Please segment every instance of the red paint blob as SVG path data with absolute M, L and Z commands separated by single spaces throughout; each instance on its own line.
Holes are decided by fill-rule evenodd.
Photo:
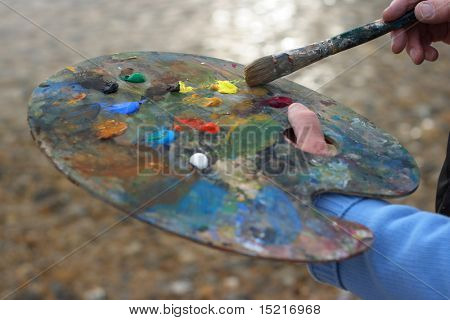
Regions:
M 210 122 L 202 125 L 199 129 L 201 131 L 213 134 L 216 134 L 220 132 L 220 128 L 217 124 Z
M 264 104 L 274 108 L 282 108 L 287 107 L 293 103 L 293 101 L 291 98 L 287 97 L 280 96 L 278 97 L 274 97 L 270 99 L 264 101 Z
M 238 67 L 237 66 L 237 64 L 233 63 L 232 66 L 234 68 Z
M 220 127 L 216 124 L 212 122 L 210 122 L 206 123 L 204 120 L 200 119 L 192 118 L 188 118 L 184 119 L 176 118 L 176 121 L 180 123 L 193 129 L 208 133 L 215 134 L 219 133 L 220 131 Z M 178 131 L 182 131 L 183 129 L 181 125 L 175 124 L 174 126 L 174 130 Z
M 185 118 L 187 119 L 176 118 L 176 121 L 189 127 L 197 130 L 205 123 L 203 120 L 194 118 Z M 181 127 L 180 128 L 181 130 Z

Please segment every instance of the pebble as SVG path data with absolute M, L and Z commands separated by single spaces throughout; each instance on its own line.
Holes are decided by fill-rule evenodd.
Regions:
M 234 276 L 230 276 L 224 279 L 224 287 L 228 288 L 229 289 L 236 289 L 239 287 L 240 283 L 239 278 Z
M 83 299 L 88 300 L 99 300 L 106 299 L 106 292 L 104 288 L 100 287 L 96 287 L 87 291 L 83 294 Z
M 184 280 L 179 280 L 172 282 L 169 286 L 169 290 L 174 294 L 179 295 L 183 295 L 189 293 L 191 290 L 192 292 L 192 284 L 190 281 Z

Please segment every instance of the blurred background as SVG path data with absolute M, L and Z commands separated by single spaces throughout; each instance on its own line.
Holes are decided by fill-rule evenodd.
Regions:
M 52 166 L 31 138 L 26 120 L 28 99 L 34 87 L 58 70 L 90 57 L 126 51 L 167 51 L 193 53 L 231 60 L 245 64 L 260 56 L 322 40 L 354 26 L 378 19 L 389 0 L 129 0 L 125 1 L 103 0 L 6 0 L 0 2 L 0 166 L 0 297 L 5 296 L 121 217 L 121 213 L 93 198 L 70 182 Z M 98 299 L 176 299 L 180 298 L 253 299 L 348 299 L 353 297 L 330 287 L 314 283 L 303 265 L 258 260 L 205 248 L 130 219 L 116 227 L 97 240 L 8 297 L 19 299 L 66 299 L 75 298 Z M 346 104 L 398 138 L 415 157 L 422 174 L 421 186 L 415 194 L 399 201 L 433 211 L 436 183 L 443 160 L 450 125 L 449 90 L 450 47 L 437 46 L 441 53 L 440 62 L 415 67 L 405 55 L 396 56 L 390 53 L 389 37 L 384 38 L 328 59 L 305 69 L 291 77 L 295 81 Z M 79 52 L 69 49 L 31 23 L 28 18 Z M 11 5 L 19 14 L 6 7 L 4 3 Z

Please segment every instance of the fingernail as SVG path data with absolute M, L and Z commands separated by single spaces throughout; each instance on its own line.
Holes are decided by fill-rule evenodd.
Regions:
M 434 6 L 430 3 L 426 2 L 421 2 L 423 3 L 419 3 L 418 8 L 419 6 L 418 10 L 423 19 L 429 19 L 433 18 L 435 14 L 435 10 Z

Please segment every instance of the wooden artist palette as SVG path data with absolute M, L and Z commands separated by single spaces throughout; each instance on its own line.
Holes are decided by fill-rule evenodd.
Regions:
M 372 242 L 372 232 L 363 226 L 331 217 L 314 209 L 312 200 L 314 195 L 327 191 L 376 197 L 398 197 L 412 193 L 418 187 L 419 175 L 414 160 L 395 138 L 375 127 L 371 122 L 332 100 L 288 80 L 279 80 L 263 87 L 249 88 L 243 80 L 243 66 L 231 62 L 194 55 L 150 52 L 134 52 L 99 57 L 62 70 L 34 90 L 29 107 L 29 122 L 34 138 L 58 168 L 70 179 L 96 196 L 140 220 L 192 240 L 218 248 L 258 257 L 297 261 L 326 261 L 343 259 L 361 252 Z M 337 155 L 330 157 L 313 156 L 294 148 L 285 137 L 289 125 L 285 107 L 292 101 L 299 101 L 317 113 L 328 141 L 337 148 Z M 202 153 L 208 157 L 208 166 L 201 170 L 188 163 L 193 153 Z

